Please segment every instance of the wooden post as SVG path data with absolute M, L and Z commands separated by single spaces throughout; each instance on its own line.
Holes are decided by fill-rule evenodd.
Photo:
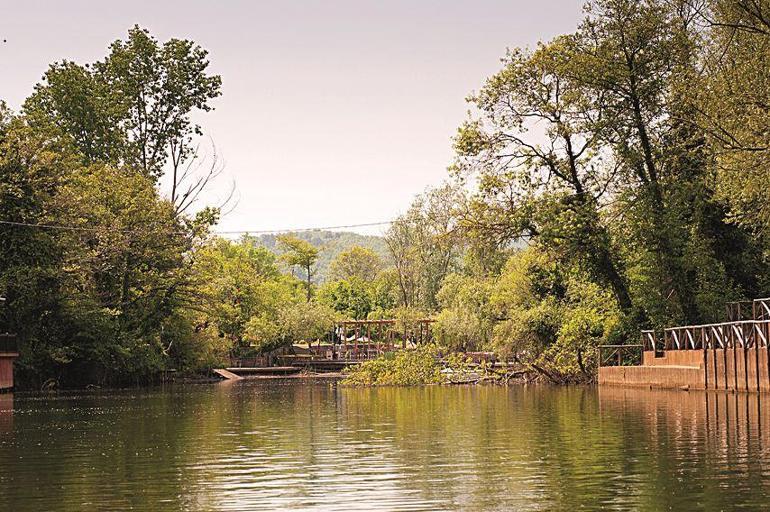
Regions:
M 334 326 L 330 337 L 331 343 L 332 360 L 336 359 L 335 355 L 336 349 L 336 344 L 335 339 L 337 328 L 336 323 L 335 326 Z
M 371 332 L 371 323 L 367 322 L 366 327 L 367 325 L 367 360 L 369 357 L 369 352 L 371 348 L 372 343 Z
M 737 344 L 735 339 L 733 339 L 733 355 L 734 377 L 734 390 L 737 391 L 738 389 L 738 363 L 737 348 Z

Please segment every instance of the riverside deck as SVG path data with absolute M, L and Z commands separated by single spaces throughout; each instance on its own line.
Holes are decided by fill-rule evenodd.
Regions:
M 770 298 L 753 300 L 752 302 L 728 303 L 727 312 L 728 321 L 722 323 L 688 326 L 681 326 L 664 329 L 661 340 L 654 331 L 643 331 L 641 345 L 616 345 L 600 347 L 599 356 L 600 363 L 598 380 L 600 385 L 612 385 L 669 389 L 692 389 L 761 392 L 770 392 Z
M 326 338 L 313 341 L 304 346 L 296 345 L 266 354 L 249 357 L 236 357 L 231 359 L 230 364 L 225 370 L 233 374 L 245 377 L 252 376 L 275 376 L 296 374 L 305 371 L 321 373 L 337 373 L 347 368 L 378 357 L 386 353 L 415 347 L 432 339 L 430 325 L 435 320 L 426 318 L 421 318 L 402 323 L 395 319 L 363 320 L 349 320 L 337 322 Z

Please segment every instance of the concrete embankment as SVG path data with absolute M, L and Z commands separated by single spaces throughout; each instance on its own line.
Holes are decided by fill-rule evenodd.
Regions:
M 599 368 L 599 385 L 657 388 L 662 389 L 701 389 L 734 391 L 765 392 L 770 391 L 770 362 L 768 358 L 768 349 L 764 347 L 756 348 L 735 347 L 724 349 L 704 349 L 667 351 L 661 355 L 657 355 L 652 351 L 644 351 L 642 365 L 636 366 L 607 366 Z

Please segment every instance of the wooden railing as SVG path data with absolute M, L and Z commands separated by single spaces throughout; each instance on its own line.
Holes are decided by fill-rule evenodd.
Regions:
M 641 343 L 644 351 L 658 351 L 662 350 L 662 344 L 658 342 L 658 340 L 655 330 L 642 330 L 641 333 Z
M 768 347 L 768 339 L 770 339 L 770 319 L 768 320 L 747 320 L 703 325 L 674 327 L 665 329 L 664 333 L 663 350 L 707 349 L 741 347 L 745 348 L 760 347 Z
M 770 320 L 770 298 L 765 298 L 763 299 L 757 299 L 753 301 L 753 312 L 755 320 Z
M 642 344 L 634 344 L 632 345 L 600 345 L 598 348 L 598 358 L 599 366 L 605 367 L 608 366 L 631 366 L 640 365 L 642 361 L 642 353 L 644 348 Z
M 658 336 L 654 330 L 642 330 L 642 344 L 644 350 L 649 351 L 707 349 L 741 347 L 747 348 L 758 347 L 768 347 L 770 338 L 770 298 L 728 303 L 726 308 L 728 321 L 720 323 L 672 327 L 664 329 L 662 340 Z
M 9 354 L 17 354 L 18 350 L 16 336 L 12 334 L 4 333 L 0 333 L 0 353 Z

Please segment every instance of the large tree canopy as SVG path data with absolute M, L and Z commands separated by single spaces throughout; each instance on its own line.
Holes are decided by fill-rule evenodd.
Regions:
M 193 137 L 201 134 L 201 128 L 190 116 L 197 111 L 211 111 L 211 101 L 221 94 L 221 77 L 208 74 L 207 51 L 189 40 L 173 39 L 161 44 L 146 30 L 136 26 L 129 31 L 127 40 L 117 40 L 110 47 L 110 52 L 104 60 L 82 65 L 67 61 L 52 64 L 24 106 L 24 112 L 31 123 L 56 126 L 77 148 L 86 164 L 101 162 L 129 166 L 155 179 L 163 175 L 167 163 L 175 173 L 194 152 Z

